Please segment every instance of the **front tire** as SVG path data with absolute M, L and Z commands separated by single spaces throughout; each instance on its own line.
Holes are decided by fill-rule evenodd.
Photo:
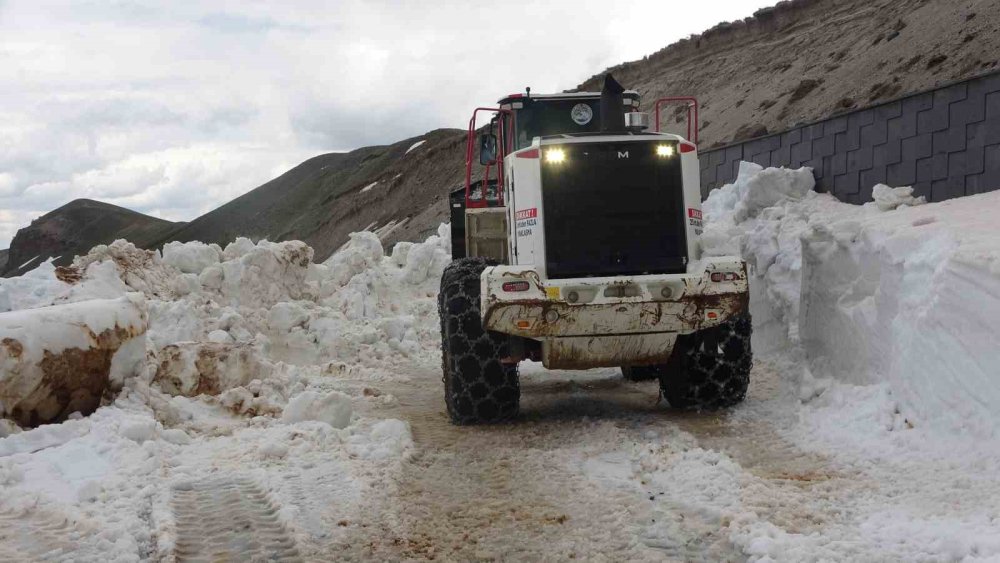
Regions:
M 508 356 L 508 335 L 486 330 L 482 325 L 480 301 L 481 285 L 480 280 L 483 269 L 496 263 L 483 258 L 474 257 L 455 260 L 444 270 L 439 297 L 439 314 L 441 319 L 443 374 L 446 407 L 452 422 L 456 424 L 492 423 L 514 418 L 518 412 L 520 395 L 517 365 L 504 365 L 500 360 Z
M 743 401 L 747 392 L 752 364 L 751 336 L 752 330 L 751 316 L 747 313 L 716 327 L 678 337 L 670 362 L 662 372 L 660 381 L 662 395 L 672 407 L 686 409 L 716 409 L 730 407 Z

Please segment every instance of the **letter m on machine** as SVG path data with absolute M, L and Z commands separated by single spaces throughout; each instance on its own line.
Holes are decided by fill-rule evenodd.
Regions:
M 527 219 L 536 218 L 537 216 L 537 208 L 530 208 L 528 209 L 520 210 L 515 213 L 515 220 L 519 221 Z

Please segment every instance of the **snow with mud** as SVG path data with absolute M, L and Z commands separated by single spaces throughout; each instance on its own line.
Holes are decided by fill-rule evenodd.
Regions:
M 624 383 L 614 369 L 570 374 L 522 364 L 523 412 L 517 424 L 461 429 L 447 423 L 441 395 L 437 285 L 450 258 L 447 225 L 423 243 L 399 243 L 387 254 L 375 233 L 361 232 L 323 264 L 312 263 L 312 249 L 300 242 L 169 243 L 160 253 L 143 251 L 123 241 L 94 249 L 63 270 L 45 262 L 24 276 L 0 283 L 0 412 L 29 405 L 51 425 L 27 419 L 0 422 L 0 560 L 134 561 L 168 559 L 555 559 L 970 560 L 1000 558 L 1000 436 L 1000 395 L 995 384 L 1000 364 L 1000 192 L 927 205 L 907 187 L 876 186 L 873 202 L 858 207 L 815 192 L 810 170 L 766 169 L 744 162 L 737 182 L 714 191 L 705 203 L 705 253 L 742 255 L 750 264 L 756 362 L 747 403 L 724 413 L 679 413 L 658 402 L 655 383 Z M 46 395 L 53 367 L 42 359 L 91 350 L 97 395 L 53 405 Z M 86 336 L 107 332 L 118 339 L 96 342 Z

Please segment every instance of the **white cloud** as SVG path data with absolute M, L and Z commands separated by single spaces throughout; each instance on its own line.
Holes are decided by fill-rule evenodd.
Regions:
M 602 0 L 554 1 L 513 1 L 502 4 L 463 1 L 421 2 L 399 0 L 279 3 L 260 1 L 89 2 L 13 0 L 0 3 L 0 150 L 0 248 L 5 248 L 16 229 L 42 213 L 80 197 L 99 199 L 169 219 L 188 220 L 272 178 L 276 174 L 315 154 L 401 140 L 438 127 L 462 127 L 472 106 L 493 104 L 498 96 L 531 86 L 535 92 L 569 89 L 603 68 L 648 54 L 681 37 L 704 30 L 721 20 L 743 18 L 769 1 L 707 0 L 696 4 L 643 0 L 613 6 Z

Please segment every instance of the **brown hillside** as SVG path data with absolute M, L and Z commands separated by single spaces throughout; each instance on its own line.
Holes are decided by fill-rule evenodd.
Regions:
M 751 19 L 721 24 L 701 34 L 682 40 L 640 60 L 608 68 L 623 85 L 639 90 L 649 111 L 655 98 L 671 95 L 694 95 L 701 101 L 701 144 L 704 148 L 787 128 L 797 123 L 813 121 L 845 110 L 865 106 L 961 78 L 965 78 L 1000 68 L 1000 4 L 994 0 L 791 0 L 757 12 Z M 598 90 L 603 72 L 580 84 L 578 90 Z M 677 127 L 682 117 L 666 110 L 663 118 Z

